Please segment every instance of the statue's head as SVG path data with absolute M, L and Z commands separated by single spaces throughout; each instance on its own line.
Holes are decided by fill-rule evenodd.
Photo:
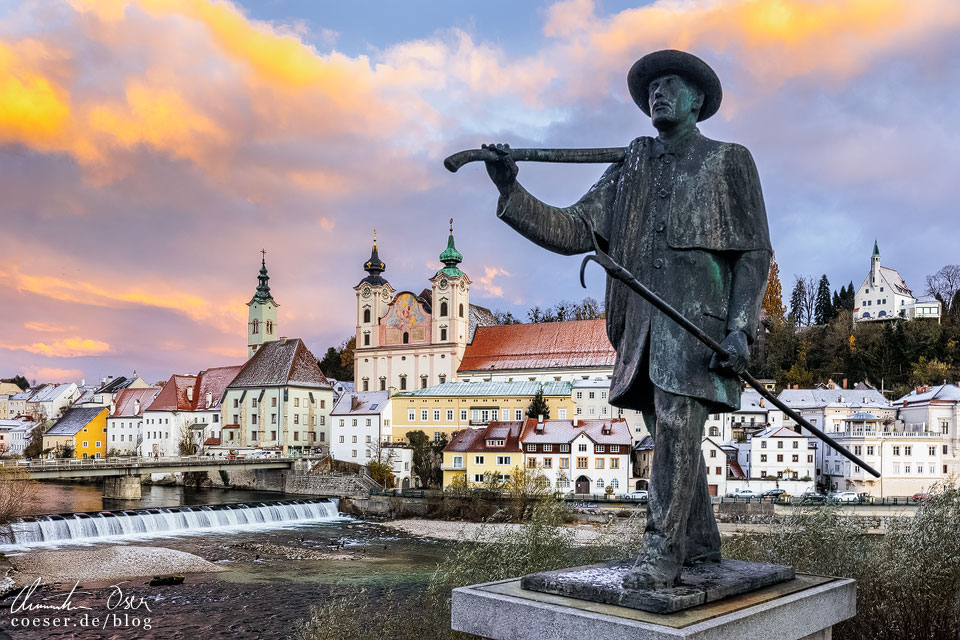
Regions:
M 672 73 L 668 73 L 653 80 L 648 86 L 648 107 L 652 123 L 658 130 L 671 128 L 684 124 L 694 124 L 698 121 L 704 100 L 704 92 L 695 84 L 682 76 Z
M 628 86 L 632 97 L 642 111 L 651 117 L 653 123 L 658 129 L 669 128 L 688 121 L 695 122 L 704 120 L 715 114 L 719 108 L 722 97 L 722 88 L 719 80 L 712 68 L 699 58 L 689 53 L 673 50 L 663 50 L 646 55 L 635 63 L 628 73 Z

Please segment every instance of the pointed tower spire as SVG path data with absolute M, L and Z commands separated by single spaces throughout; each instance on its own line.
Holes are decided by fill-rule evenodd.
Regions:
M 456 249 L 453 232 L 453 218 L 450 218 L 450 228 L 447 246 L 440 256 L 440 260 L 444 263 L 445 267 L 439 270 L 438 274 L 442 273 L 450 277 L 460 277 L 464 275 L 458 266 L 462 262 L 463 258 L 462 254 Z
M 875 238 L 875 243 L 874 245 L 872 257 L 880 257 L 877 240 Z
M 262 262 L 258 277 L 258 285 L 252 301 L 263 302 L 272 301 L 272 296 L 270 292 L 268 271 L 265 265 L 265 250 L 261 250 L 262 256 Z
M 373 244 L 370 257 L 365 263 L 363 268 L 369 275 L 360 282 L 366 282 L 372 285 L 382 285 L 388 282 L 380 275 L 386 268 L 385 263 L 379 258 L 376 235 L 376 228 L 373 231 Z

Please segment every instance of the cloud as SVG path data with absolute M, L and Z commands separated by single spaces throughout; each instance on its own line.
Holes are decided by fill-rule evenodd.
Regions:
M 482 291 L 493 297 L 503 297 L 503 287 L 494 284 L 494 279 L 499 276 L 511 276 L 504 268 L 497 266 L 493 267 L 484 267 L 484 275 L 478 278 L 478 282 Z
M 40 332 L 61 332 L 65 330 L 63 327 L 55 324 L 42 322 L 26 322 L 23 326 L 30 330 Z
M 35 380 L 43 382 L 76 382 L 83 378 L 84 374 L 82 370 L 78 369 L 66 369 L 53 367 L 37 366 L 31 366 L 24 370 L 25 377 L 29 380 Z
M 110 350 L 110 345 L 102 341 L 76 337 L 57 341 L 50 344 L 39 342 L 27 345 L 0 345 L 0 348 L 12 350 L 20 350 L 49 357 L 60 357 L 64 358 L 104 354 Z

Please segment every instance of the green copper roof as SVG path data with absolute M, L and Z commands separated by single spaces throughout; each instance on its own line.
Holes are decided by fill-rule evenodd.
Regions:
M 269 278 L 265 264 L 265 258 L 264 256 L 258 278 L 258 285 L 252 301 L 262 303 L 270 301 L 273 301 L 268 282 Z
M 875 242 L 873 252 L 873 257 L 879 257 L 880 255 L 878 247 L 877 241 L 875 238 Z
M 450 277 L 460 277 L 464 275 L 457 265 L 462 262 L 463 258 L 462 254 L 456 249 L 453 232 L 453 220 L 451 217 L 450 222 L 450 232 L 446 249 L 440 255 L 440 259 L 446 266 L 439 270 L 437 274 L 444 274 Z

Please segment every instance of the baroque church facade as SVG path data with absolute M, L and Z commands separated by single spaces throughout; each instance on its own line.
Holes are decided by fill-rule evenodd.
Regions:
M 493 314 L 487 309 L 469 303 L 471 279 L 458 267 L 464 258 L 455 245 L 451 218 L 447 247 L 439 257 L 444 266 L 428 279 L 430 286 L 418 294 L 410 290 L 396 290 L 383 276 L 386 266 L 379 256 L 375 231 L 371 256 L 363 265 L 367 275 L 354 287 L 357 301 L 356 347 L 354 355 L 354 383 L 357 391 L 406 391 L 456 381 L 457 372 L 465 350 L 477 326 L 494 324 Z

